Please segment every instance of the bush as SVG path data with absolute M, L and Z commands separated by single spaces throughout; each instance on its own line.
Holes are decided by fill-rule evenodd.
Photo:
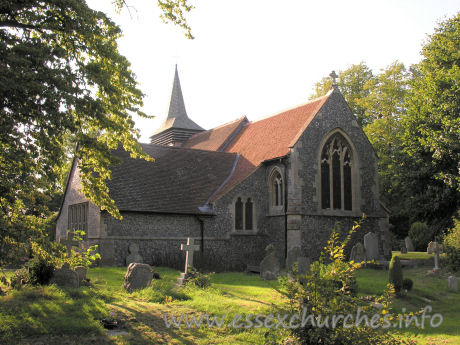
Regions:
M 34 285 L 44 285 L 48 284 L 53 274 L 54 268 L 55 268 L 54 263 L 48 261 L 41 257 L 36 257 L 29 261 L 29 265 L 30 283 Z
M 15 271 L 14 275 L 10 278 L 10 283 L 11 287 L 18 290 L 22 288 L 25 285 L 29 284 L 30 280 L 30 277 L 28 269 L 24 267 L 21 268 Z
M 396 293 L 400 293 L 402 287 L 403 281 L 403 274 L 401 265 L 400 260 L 398 256 L 393 256 L 390 262 L 389 269 L 389 282 L 393 285 L 396 292 Z
M 413 242 L 416 250 L 421 251 L 425 251 L 429 242 L 432 240 L 433 234 L 432 230 L 428 227 L 426 223 L 422 222 L 416 222 L 411 225 L 409 232 L 409 236 Z
M 458 217 L 454 222 L 454 226 L 447 234 L 444 238 L 443 243 L 443 247 L 446 254 L 446 262 L 450 269 L 454 271 L 460 271 L 460 220 Z
M 345 261 L 344 249 L 353 234 L 360 226 L 356 225 L 349 233 L 344 242 L 340 242 L 338 232 L 335 228 L 326 247 L 319 260 L 311 264 L 310 270 L 307 274 L 300 276 L 293 272 L 288 276 L 280 278 L 281 287 L 280 292 L 286 296 L 289 302 L 283 310 L 279 310 L 279 314 L 296 314 L 301 320 L 305 309 L 310 321 L 300 327 L 293 327 L 287 330 L 288 334 L 298 340 L 298 344 L 328 344 L 333 345 L 376 344 L 399 344 L 400 342 L 382 328 L 375 328 L 363 326 L 355 327 L 344 327 L 344 323 L 340 321 L 334 325 L 332 320 L 335 315 L 356 315 L 359 309 L 361 315 L 365 315 L 369 318 L 377 314 L 381 317 L 389 315 L 390 297 L 393 290 L 388 286 L 383 295 L 373 298 L 373 302 L 383 304 L 383 309 L 376 309 L 367 302 L 363 302 L 354 292 L 356 287 L 355 272 L 362 264 Z
M 205 274 L 200 272 L 194 268 L 189 267 L 187 275 L 185 278 L 185 282 L 188 284 L 194 285 L 198 287 L 203 288 L 209 287 L 211 283 L 210 282 L 211 276 L 215 273 L 211 273 Z
M 402 288 L 405 290 L 409 291 L 411 290 L 413 286 L 413 282 L 412 280 L 408 278 L 404 278 L 402 282 Z

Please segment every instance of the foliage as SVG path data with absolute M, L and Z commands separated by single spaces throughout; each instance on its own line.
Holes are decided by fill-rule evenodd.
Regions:
M 454 223 L 454 227 L 451 229 L 449 231 L 444 238 L 443 243 L 443 247 L 446 254 L 447 264 L 449 268 L 455 271 L 460 271 L 460 219 L 458 213 Z
M 414 222 L 411 226 L 408 234 L 412 241 L 417 251 L 422 251 L 426 250 L 428 244 L 432 239 L 433 235 L 432 232 L 425 222 Z
M 402 289 L 405 290 L 410 291 L 412 289 L 413 285 L 413 280 L 412 280 L 409 278 L 404 278 L 402 282 Z
M 189 267 L 188 270 L 187 274 L 185 278 L 185 283 L 186 281 L 187 285 L 192 285 L 196 286 L 200 288 L 206 288 L 210 286 L 211 284 L 211 278 L 214 274 L 213 272 L 205 274 L 206 273 L 199 272 L 196 268 L 192 267 Z
M 48 284 L 52 276 L 55 267 L 53 262 L 47 261 L 40 257 L 36 257 L 29 261 L 28 267 L 29 265 L 30 283 L 33 285 L 43 285 Z
M 11 287 L 18 290 L 22 288 L 24 286 L 30 283 L 30 277 L 29 270 L 25 267 L 23 267 L 15 271 L 14 275 L 10 278 L 10 283 Z
M 319 260 L 313 263 L 310 268 L 310 272 L 303 276 L 286 277 L 281 279 L 282 287 L 281 292 L 288 298 L 290 312 L 295 312 L 302 320 L 302 312 L 306 311 L 318 325 L 314 325 L 311 320 L 303 327 L 293 328 L 289 331 L 303 344 L 394 344 L 399 343 L 396 339 L 382 329 L 376 329 L 362 325 L 355 327 L 344 327 L 340 320 L 336 326 L 331 326 L 330 318 L 334 315 L 349 315 L 356 316 L 359 308 L 361 315 L 378 314 L 378 323 L 381 324 L 385 315 L 388 314 L 392 290 L 389 285 L 384 294 L 375 298 L 376 302 L 381 303 L 384 307 L 380 310 L 375 309 L 367 303 L 363 303 L 360 298 L 355 295 L 352 287 L 355 283 L 355 271 L 361 265 L 345 261 L 344 250 L 352 235 L 360 227 L 357 223 L 350 231 L 344 241 L 339 241 L 339 234 L 335 226 L 329 240 Z M 320 322 L 326 322 L 330 326 L 317 327 Z
M 91 245 L 86 247 L 83 239 L 84 239 L 85 232 L 81 230 L 74 230 L 73 232 L 69 232 L 67 238 L 72 238 L 79 244 L 76 246 L 72 246 L 69 252 L 61 257 L 60 263 L 62 264 L 66 262 L 69 263 L 70 267 L 83 266 L 89 268 L 92 264 L 101 259 L 101 256 L 98 252 L 98 245 Z
M 400 260 L 398 256 L 393 256 L 390 262 L 389 267 L 389 282 L 393 285 L 396 292 L 396 293 L 400 293 L 401 291 L 402 286 L 403 282 L 403 273 L 401 264 Z

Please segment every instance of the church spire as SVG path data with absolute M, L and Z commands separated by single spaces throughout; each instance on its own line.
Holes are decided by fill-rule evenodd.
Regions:
M 174 146 L 181 146 L 191 135 L 205 130 L 189 118 L 186 111 L 178 73 L 177 63 L 175 67 L 175 72 L 168 114 L 166 118 L 158 130 L 150 137 L 151 143 L 156 144 Z
M 175 67 L 175 72 L 173 85 L 170 102 L 169 110 L 167 118 L 169 119 L 174 118 L 178 118 L 183 117 L 188 118 L 186 111 L 180 83 L 177 66 L 177 63 Z

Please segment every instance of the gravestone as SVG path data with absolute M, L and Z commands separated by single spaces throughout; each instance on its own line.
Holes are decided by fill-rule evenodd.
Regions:
M 402 246 L 401 247 L 400 251 L 402 254 L 406 254 L 408 251 L 405 245 L 404 245 Z
M 363 246 L 361 242 L 357 242 L 352 248 L 350 256 L 350 261 L 354 261 L 356 263 L 364 261 L 366 259 L 365 255 L 365 251 Z
M 286 269 L 290 270 L 295 262 L 297 262 L 299 257 L 302 255 L 301 250 L 302 249 L 298 246 L 295 246 L 288 251 L 286 262 Z
M 141 255 L 139 253 L 139 245 L 136 243 L 131 243 L 128 248 L 129 254 L 126 258 L 126 266 L 128 266 L 132 263 L 143 263 L 143 259 Z
M 405 247 L 406 247 L 408 252 L 412 252 L 415 251 L 414 245 L 413 244 L 411 238 L 407 236 L 404 241 L 405 243 Z
M 151 285 L 152 277 L 153 277 L 152 272 L 151 266 L 147 264 L 139 263 L 132 263 L 128 266 L 124 281 L 123 288 L 129 292 L 136 290 L 145 288 Z
M 432 241 L 430 242 L 429 243 L 427 249 L 427 254 L 433 254 L 433 244 L 434 242 Z
M 80 243 L 79 241 L 73 239 L 74 235 L 74 234 L 70 232 L 69 232 L 66 239 L 62 239 L 62 237 L 59 242 L 65 246 L 66 246 L 68 254 L 70 256 L 72 248 L 74 247 L 78 247 Z
M 186 251 L 185 270 L 183 274 L 182 272 L 180 276 L 177 280 L 176 286 L 177 285 L 182 285 L 187 275 L 189 267 L 192 268 L 194 267 L 194 252 L 200 250 L 200 246 L 194 244 L 194 239 L 192 238 L 187 238 L 187 244 L 181 244 L 181 248 L 180 246 L 181 251 Z
M 69 264 L 65 263 L 62 267 L 54 270 L 53 275 L 50 281 L 51 284 L 56 284 L 57 286 L 64 287 L 78 288 L 79 286 L 79 279 L 78 275 L 75 271 L 71 269 Z
M 435 271 L 440 270 L 439 263 L 439 254 L 441 253 L 442 249 L 442 245 L 441 245 L 437 242 L 433 242 L 432 247 L 432 251 L 434 254 L 434 262 L 435 266 L 434 269 Z
M 364 245 L 366 257 L 366 260 L 370 261 L 371 260 L 378 260 L 380 256 L 379 253 L 378 239 L 377 235 L 372 232 L 368 232 L 364 237 Z
M 80 284 L 85 278 L 86 280 L 87 268 L 83 266 L 76 266 L 75 268 L 74 266 L 74 270 L 77 274 L 79 279 Z
M 274 245 L 271 244 L 266 247 L 265 252 L 266 250 L 266 255 L 260 264 L 260 278 L 263 280 L 273 280 L 277 279 L 281 269 L 281 267 Z
M 456 292 L 458 291 L 458 278 L 454 276 L 449 276 L 448 279 L 448 285 L 450 290 Z

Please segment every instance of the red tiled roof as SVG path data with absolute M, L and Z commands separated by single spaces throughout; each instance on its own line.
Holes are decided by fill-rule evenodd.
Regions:
M 239 153 L 241 155 L 236 168 L 232 176 L 213 198 L 213 201 L 217 199 L 243 180 L 253 172 L 264 161 L 285 156 L 289 153 L 289 148 L 294 145 L 308 126 L 319 110 L 328 98 L 330 93 L 326 95 L 313 100 L 305 104 L 264 119 L 246 124 L 230 143 L 227 146 L 224 151 L 227 152 Z
M 188 141 L 181 147 L 189 148 L 207 150 L 213 151 L 217 151 L 222 149 L 224 144 L 230 139 L 233 134 L 239 127 L 242 123 L 247 122 L 247 118 L 244 116 L 236 120 L 228 123 L 206 131 L 198 133 L 189 138 Z

